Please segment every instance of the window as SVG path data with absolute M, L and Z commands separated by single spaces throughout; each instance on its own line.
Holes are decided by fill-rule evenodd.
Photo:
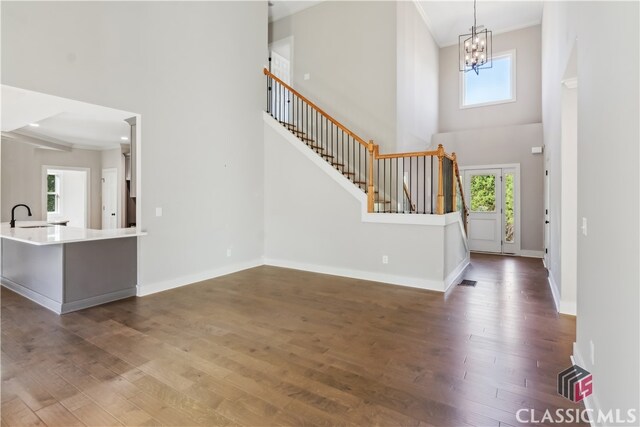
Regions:
M 491 174 L 488 175 L 473 175 L 471 178 L 471 193 L 470 197 L 471 201 L 471 211 L 476 212 L 496 212 L 496 190 L 495 186 L 496 182 L 496 176 Z
M 60 176 L 56 174 L 47 174 L 47 213 L 59 213 L 60 189 Z
M 514 193 L 514 173 L 508 171 L 504 176 L 504 192 L 505 214 L 505 219 L 504 223 L 505 227 L 504 234 L 504 241 L 508 243 L 514 243 L 515 237 L 515 227 L 514 204 L 515 200 Z
M 461 103 L 460 108 L 466 108 L 490 105 L 516 101 L 515 84 L 515 69 L 516 59 L 515 50 L 511 51 L 494 55 L 492 62 L 492 68 L 480 70 L 479 75 L 472 71 L 460 73 L 460 82 Z

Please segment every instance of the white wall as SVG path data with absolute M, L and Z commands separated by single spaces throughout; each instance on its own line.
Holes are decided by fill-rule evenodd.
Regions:
M 25 211 L 19 211 L 20 218 L 26 220 L 46 220 L 46 216 L 43 217 L 42 166 L 90 168 L 90 207 L 88 228 L 101 229 L 101 212 L 100 208 L 101 200 L 101 152 L 93 150 L 74 149 L 70 152 L 42 149 L 38 149 L 31 145 L 20 142 L 2 140 L 1 146 L 2 154 L 1 163 L 1 190 L 2 196 L 0 217 L 2 222 L 9 222 L 11 214 L 11 207 L 19 203 L 26 203 L 31 209 L 33 217 L 27 218 Z
M 354 132 L 366 140 L 372 139 L 381 146 L 382 151 L 396 151 L 396 2 L 356 1 L 327 1 L 269 24 L 269 41 L 274 42 L 293 35 L 293 63 L 292 86 Z M 310 74 L 310 80 L 304 80 L 304 74 Z
M 559 299 L 557 303 L 559 312 L 576 315 L 577 277 L 577 233 L 578 229 L 577 212 L 577 193 L 578 189 L 577 174 L 578 169 L 577 146 L 577 133 L 578 129 L 577 118 L 577 89 L 563 86 L 561 98 L 561 162 L 562 162 L 560 183 L 561 187 L 560 224 L 560 272 L 550 269 L 549 273 L 553 278 L 552 285 L 562 284 L 561 289 L 556 289 Z M 559 274 L 561 275 L 559 282 L 557 279 Z
M 587 236 L 578 231 L 577 249 L 577 340 L 574 354 L 582 366 L 594 375 L 594 395 L 586 402 L 604 410 L 638 408 L 640 397 L 638 384 L 640 355 L 639 344 L 639 283 L 640 235 L 638 215 L 639 209 L 639 175 L 638 170 L 640 133 L 638 128 L 639 52 L 633 45 L 640 37 L 638 26 L 639 4 L 634 2 L 546 2 L 543 11 L 542 41 L 543 111 L 544 137 L 549 156 L 547 164 L 552 178 L 550 195 L 551 223 L 560 223 L 560 197 L 561 85 L 574 43 L 577 38 L 578 118 L 578 224 L 584 216 L 588 221 Z M 553 240 L 549 255 L 553 270 L 559 264 L 560 242 Z M 591 342 L 594 347 L 594 359 L 591 358 Z
M 149 234 L 139 240 L 139 276 L 142 287 L 157 289 L 190 282 L 260 260 L 263 250 L 263 188 L 259 184 L 263 176 L 263 134 L 261 110 L 264 106 L 265 83 L 261 70 L 266 61 L 267 43 L 267 2 L 2 2 L 2 83 L 14 86 L 138 113 L 142 115 L 141 182 L 142 223 Z M 163 207 L 163 217 L 155 217 L 155 207 Z M 232 257 L 226 257 L 227 248 L 232 248 Z
M 458 69 L 458 45 L 447 47 L 440 49 L 439 73 L 440 77 L 439 124 L 439 132 L 448 132 L 478 128 L 497 127 L 541 122 L 541 98 L 540 37 L 541 26 L 535 26 L 501 34 L 493 36 L 493 53 L 497 54 L 512 49 L 516 49 L 516 92 L 517 100 L 514 102 L 488 106 L 460 109 L 459 97 L 460 91 L 460 73 Z
M 543 156 L 531 154 L 531 148 L 535 146 L 542 146 L 542 128 L 541 123 L 533 124 L 502 127 L 436 134 L 432 140 L 434 145 L 443 144 L 447 152 L 455 152 L 460 166 L 472 166 L 519 163 L 521 167 L 520 183 L 521 189 L 521 250 L 543 252 L 543 229 L 544 215 L 543 180 L 544 176 Z M 469 195 L 465 195 L 467 204 L 470 204 Z
M 397 151 L 419 151 L 426 150 L 430 145 L 432 135 L 438 132 L 439 69 L 439 48 L 413 1 L 401 1 L 397 3 Z
M 466 261 L 467 253 L 460 232 L 460 222 L 438 225 L 427 225 L 363 222 L 362 211 L 367 202 L 363 192 L 358 198 L 341 186 L 331 174 L 336 175 L 350 187 L 356 188 L 301 142 L 285 130 L 269 117 L 264 127 L 265 153 L 264 185 L 265 189 L 265 262 L 269 264 L 437 290 L 444 291 L 444 281 L 457 268 Z M 318 159 L 328 167 L 328 172 L 318 166 Z M 388 256 L 388 264 L 381 263 L 383 255 Z M 402 220 L 401 215 L 391 215 L 395 221 Z

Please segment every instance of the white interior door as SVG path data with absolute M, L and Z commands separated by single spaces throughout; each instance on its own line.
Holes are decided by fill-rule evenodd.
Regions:
M 102 229 L 114 229 L 118 228 L 118 217 L 119 219 L 117 202 L 118 196 L 117 169 L 103 169 L 102 174 Z
M 274 114 L 275 118 L 281 121 L 288 122 L 289 120 L 289 93 L 280 85 L 274 82 L 271 110 Z M 288 85 L 290 85 L 290 62 L 288 59 L 274 51 L 271 51 L 271 72 Z
M 476 169 L 474 170 L 465 170 L 465 193 L 469 195 L 468 240 L 470 250 L 476 251 L 502 253 L 502 190 L 501 179 L 502 169 Z

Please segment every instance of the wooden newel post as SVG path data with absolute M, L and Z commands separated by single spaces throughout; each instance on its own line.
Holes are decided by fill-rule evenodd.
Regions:
M 439 144 L 437 149 L 438 165 L 438 190 L 437 199 L 436 214 L 444 214 L 444 190 L 443 167 L 443 161 L 445 154 L 445 152 L 442 144 Z
M 374 160 L 374 149 L 375 145 L 372 140 L 370 140 L 367 148 L 369 153 L 369 162 L 367 182 L 367 204 L 369 213 L 373 213 L 374 211 L 375 192 L 374 187 L 373 172 L 374 168 L 373 164 Z
M 457 173 L 456 175 L 457 167 L 457 159 L 456 154 L 454 151 L 452 154 L 452 208 L 454 212 L 457 211 Z

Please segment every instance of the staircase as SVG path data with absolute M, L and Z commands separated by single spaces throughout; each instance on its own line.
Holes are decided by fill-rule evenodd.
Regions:
M 367 208 L 370 213 L 405 214 L 443 214 L 461 211 L 466 230 L 467 207 L 464 200 L 463 189 L 455 153 L 447 154 L 441 144 L 437 150 L 404 153 L 380 154 L 378 145 L 371 141 L 367 142 L 346 127 L 269 71 L 264 69 L 267 82 L 267 112 L 283 126 L 367 195 Z

